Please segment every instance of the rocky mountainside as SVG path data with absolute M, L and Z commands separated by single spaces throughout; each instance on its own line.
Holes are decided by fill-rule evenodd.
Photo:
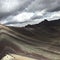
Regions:
M 6 41 L 5 43 L 5 47 L 7 45 L 11 47 L 11 49 L 12 47 L 14 51 L 13 51 L 15 54 L 15 50 L 16 52 L 16 54 L 21 55 L 27 56 L 33 58 L 35 58 L 37 60 L 60 60 L 60 19 L 51 21 L 49 21 L 45 19 L 44 21 L 38 24 L 34 25 L 29 25 L 25 27 L 19 28 L 21 27 L 15 27 L 3 26 L 5 25 L 2 26 L 1 24 L 0 29 L 0 39 L 1 45 L 3 43 L 4 45 L 4 41 Z M 13 43 L 13 48 L 12 46 L 8 44 L 10 42 L 12 45 Z M 15 44 L 17 46 L 16 49 L 14 48 Z M 2 46 L 0 45 L 1 48 L 0 49 L 2 49 Z M 17 48 L 19 50 L 16 51 Z M 3 51 L 5 51 L 4 48 Z M 7 41 L 8 43 L 6 43 Z M 10 53 L 12 53 L 11 51 Z

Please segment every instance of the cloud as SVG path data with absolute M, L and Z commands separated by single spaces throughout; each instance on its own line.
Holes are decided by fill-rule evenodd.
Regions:
M 60 9 L 60 0 L 0 0 L 0 18 L 6 16 L 13 14 L 17 13 L 16 14 L 20 11 L 20 12 L 25 11 L 31 12 L 40 11 L 46 9 L 48 9 L 46 10 L 50 12 L 51 10 L 51 12 L 55 11 L 59 11 Z
M 23 12 L 13 17 L 13 20 L 20 21 L 18 22 L 23 22 L 29 20 L 34 14 L 35 13 Z
M 44 9 L 48 9 L 46 10 L 51 11 L 56 8 L 60 6 L 60 0 L 35 0 L 31 5 L 30 4 L 28 8 L 27 6 L 27 11 L 38 11 L 39 10 L 40 11 Z
M 2 25 L 3 24 L 9 26 L 21 27 L 25 26 L 29 24 L 32 25 L 33 24 L 37 24 L 41 22 L 45 19 L 49 19 L 47 20 L 49 21 L 57 19 L 60 19 L 60 11 L 56 12 L 47 12 L 44 10 L 43 10 L 40 12 L 39 10 L 37 13 L 37 11 L 33 13 L 34 12 L 23 12 L 17 15 L 13 16 L 14 15 L 7 17 L 7 18 L 0 21 Z M 43 11 L 45 12 L 43 13 L 42 14 Z M 38 14 L 38 12 L 39 12 L 39 13 Z
M 33 1 L 35 0 L 0 0 L 0 18 L 2 18 L 2 17 L 14 14 L 17 14 L 19 12 L 24 11 L 25 8 Z
M 48 19 L 50 22 L 50 20 L 59 19 L 60 17 L 60 0 L 12 0 L 14 1 L 10 0 L 0 0 L 0 23 L 3 24 L 10 26 L 19 26 L 17 27 L 25 26 L 29 24 L 37 24 L 44 20 L 44 19 Z

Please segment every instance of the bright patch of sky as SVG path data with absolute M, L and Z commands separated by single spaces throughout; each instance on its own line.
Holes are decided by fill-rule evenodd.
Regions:
M 1 23 L 9 26 L 15 26 L 20 27 L 25 26 L 29 24 L 33 25 L 31 24 L 37 24 L 41 22 L 45 19 L 49 19 L 47 20 L 50 21 L 55 19 L 59 19 L 60 17 L 60 11 L 56 12 L 46 12 L 46 10 L 41 10 L 43 11 L 39 11 L 32 13 L 34 12 L 23 12 L 14 16 L 13 15 L 8 17 L 5 19 L 1 20 Z M 38 14 L 38 12 L 39 12 L 39 13 Z M 36 17 L 36 18 L 35 19 L 35 17 Z

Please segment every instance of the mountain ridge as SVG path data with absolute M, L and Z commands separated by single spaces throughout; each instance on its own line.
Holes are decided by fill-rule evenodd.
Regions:
M 38 24 L 35 25 L 29 25 L 25 27 L 10 27 L 10 26 L 4 26 L 4 25 L 0 25 L 0 34 L 2 34 L 2 35 L 0 35 L 1 39 L 3 39 L 3 41 L 2 40 L 0 42 L 2 41 L 2 44 L 4 42 L 4 39 L 7 39 L 7 41 L 10 41 L 10 39 L 12 39 L 11 42 L 15 42 L 15 43 L 18 43 L 20 47 L 20 45 L 23 51 L 24 51 L 23 54 L 25 54 L 24 52 L 26 52 L 26 54 L 28 54 L 27 56 L 31 54 L 28 54 L 28 53 L 32 53 L 31 55 L 35 56 L 33 55 L 33 52 L 34 54 L 38 54 L 38 55 L 36 55 L 37 60 L 39 57 L 37 58 L 37 56 L 39 55 L 40 56 L 40 55 L 47 58 L 47 60 L 53 59 L 52 60 L 57 60 L 57 59 L 60 59 L 60 48 L 59 48 L 60 47 L 60 19 L 59 20 L 54 20 L 54 21 L 47 21 L 47 20 L 44 21 Z M 56 56 L 56 59 L 55 59 Z M 9 38 L 11 38 L 9 39 Z M 8 38 L 7 37 L 8 37 Z M 5 42 L 6 43 L 6 42 Z M 17 46 L 18 46 L 18 45 Z M 21 52 L 20 52 L 21 53 Z M 31 56 L 32 57 L 32 56 Z M 35 57 L 34 57 L 35 58 Z M 43 58 L 42 59 L 43 59 Z

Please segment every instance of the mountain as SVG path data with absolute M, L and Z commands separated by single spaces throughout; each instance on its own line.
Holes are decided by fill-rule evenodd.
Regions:
M 8 26 L 0 25 L 0 56 L 1 58 L 5 56 L 7 54 L 16 54 L 20 56 L 25 56 L 26 57 L 33 58 L 35 60 L 60 60 L 60 19 L 51 21 L 49 21 L 45 19 L 45 20 L 38 24 L 32 25 L 28 25 L 25 27 L 12 27 Z

